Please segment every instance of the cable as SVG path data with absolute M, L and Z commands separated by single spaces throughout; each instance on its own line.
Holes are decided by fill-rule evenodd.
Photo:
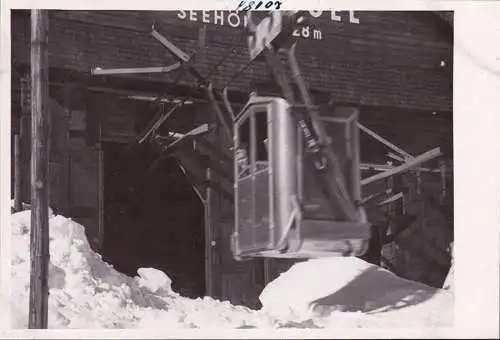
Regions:
M 185 73 L 185 69 L 181 69 L 181 71 L 177 77 L 175 79 L 173 83 L 176 84 L 178 84 Z M 162 93 L 164 94 L 159 94 L 155 102 L 158 103 L 160 103 L 162 98 L 164 98 L 166 94 L 167 96 L 167 92 Z M 165 78 L 167 75 L 166 73 Z
M 202 79 L 198 79 L 195 87 L 199 90 L 202 86 L 206 85 L 206 81 L 217 71 L 219 66 L 223 64 L 234 52 L 239 45 L 243 37 L 247 34 L 246 30 L 242 30 L 237 36 L 234 43 L 231 45 L 233 46 L 210 70 L 206 75 L 201 77 Z M 177 109 L 183 106 L 186 101 L 196 99 L 192 96 L 187 95 L 183 97 L 179 103 L 174 107 L 171 108 L 171 112 L 167 113 L 167 118 Z M 225 87 L 229 86 L 232 82 L 252 64 L 253 60 L 250 60 L 244 67 L 236 72 L 230 79 L 226 84 Z M 153 130 L 145 134 L 150 135 L 153 131 L 157 129 L 159 126 L 154 127 L 157 124 L 158 120 L 164 120 L 159 124 L 161 125 L 166 118 L 162 113 L 153 119 L 154 123 L 152 121 L 149 125 L 153 126 Z M 173 84 L 178 84 L 181 78 L 182 78 L 186 71 L 184 68 L 183 70 L 179 75 L 174 81 Z M 160 103 L 163 98 L 165 94 L 160 94 L 157 98 L 156 103 Z M 141 139 L 140 143 L 146 139 L 146 136 Z M 196 55 L 192 54 L 190 60 L 191 61 L 192 59 Z M 191 66 L 187 66 L 190 67 L 195 67 Z
M 252 64 L 254 60 L 249 60 L 246 65 L 235 73 L 225 85 L 224 88 L 227 88 L 240 74 L 244 73 L 245 70 Z
M 219 60 L 214 66 L 212 66 L 206 75 L 201 77 L 203 79 L 197 81 L 198 83 L 197 87 L 200 88 L 200 85 L 206 85 L 206 82 L 218 69 L 232 54 L 236 54 L 234 52 L 239 45 L 243 38 L 248 34 L 245 28 L 239 32 L 234 41 L 231 48 L 228 53 L 227 53 L 221 58 Z M 229 86 L 233 82 L 235 78 L 247 69 L 251 64 L 254 60 L 250 60 L 244 67 L 236 72 L 230 79 L 228 83 L 226 83 L 225 87 Z M 174 83 L 178 83 L 177 79 Z M 190 99 L 188 97 L 183 100 Z M 193 99 L 195 98 L 190 98 Z
M 245 29 L 243 29 L 237 36 L 234 43 L 232 44 L 233 46 L 228 53 L 219 60 L 205 78 L 205 79 L 211 76 L 223 62 L 225 62 L 238 46 L 242 39 L 242 37 L 246 35 L 247 33 Z

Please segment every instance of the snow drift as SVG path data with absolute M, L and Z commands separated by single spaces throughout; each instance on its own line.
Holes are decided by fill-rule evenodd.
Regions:
M 322 327 L 396 327 L 415 326 L 426 327 L 451 325 L 453 309 L 453 295 L 450 291 L 432 288 L 422 284 L 402 279 L 383 269 L 356 258 L 328 258 L 309 261 L 297 264 L 268 285 L 260 296 L 263 308 L 257 311 L 206 297 L 202 299 L 189 299 L 181 296 L 172 290 L 170 278 L 164 273 L 152 268 L 140 268 L 136 277 L 132 278 L 118 272 L 92 251 L 85 236 L 84 227 L 67 218 L 50 214 L 50 226 L 49 328 L 239 328 Z M 12 291 L 11 304 L 13 328 L 28 328 L 29 275 L 30 267 L 29 255 L 30 211 L 23 211 L 12 215 Z
M 118 272 L 110 265 L 102 261 L 101 257 L 92 251 L 85 236 L 84 228 L 70 219 L 59 216 L 51 216 L 49 223 L 50 229 L 50 253 L 51 257 L 49 279 L 49 328 L 124 328 L 147 327 L 185 328 L 204 327 L 229 327 L 233 328 L 245 326 L 247 322 L 261 326 L 258 320 L 253 320 L 251 311 L 244 307 L 232 306 L 228 303 L 208 298 L 193 300 L 181 297 L 170 288 L 171 281 L 164 273 L 152 268 L 142 268 L 137 271 L 139 276 L 132 278 Z M 30 211 L 25 211 L 12 215 L 12 299 L 11 304 L 14 328 L 28 328 L 29 277 L 30 266 L 29 257 L 29 241 Z
M 354 257 L 337 257 L 318 259 L 297 264 L 274 281 L 267 285 L 260 297 L 265 310 L 274 317 L 302 322 L 312 319 L 316 325 L 324 327 L 337 326 L 358 326 L 368 323 L 375 325 L 381 322 L 387 326 L 431 325 L 444 327 L 452 324 L 453 296 L 447 291 L 430 287 L 424 284 L 403 279 L 384 269 Z M 366 318 L 360 319 L 361 314 Z M 339 319 L 339 315 L 345 316 Z

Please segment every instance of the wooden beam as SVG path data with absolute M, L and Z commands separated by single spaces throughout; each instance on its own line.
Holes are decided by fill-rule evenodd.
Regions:
M 391 152 L 390 152 L 386 154 L 388 155 L 387 156 L 391 158 L 400 162 L 404 162 L 405 160 L 405 159 Z
M 179 108 L 184 105 L 184 102 L 179 102 L 174 105 L 167 111 L 161 111 L 152 119 L 148 125 L 136 138 L 136 140 L 139 144 L 142 143 L 155 131 Z
M 98 244 L 99 251 L 102 255 L 104 251 L 105 232 L 104 213 L 104 203 L 105 199 L 104 195 L 105 185 L 105 173 L 104 152 L 102 143 L 101 139 L 101 133 L 99 133 L 99 141 L 97 153 L 98 155 L 98 175 L 97 173 L 98 181 L 98 223 L 97 227 L 98 231 Z M 98 130 L 101 132 L 101 129 Z
M 209 127 L 208 124 L 202 124 L 202 125 L 195 128 L 189 131 L 188 133 L 184 134 L 172 133 L 172 137 L 176 139 L 175 141 L 168 145 L 163 149 L 162 154 L 170 150 L 175 147 L 180 143 L 182 143 L 191 139 L 195 138 L 200 135 L 207 133 L 209 131 Z M 161 136 L 160 139 L 164 139 Z
M 382 164 L 365 163 L 361 163 L 359 168 L 363 171 L 377 171 L 381 172 L 389 170 L 394 168 L 395 166 L 394 165 Z M 441 169 L 434 169 L 422 167 L 418 167 L 420 168 L 408 169 L 411 171 L 418 171 L 432 173 L 439 173 Z
M 142 101 L 154 102 L 169 103 L 178 103 L 182 101 L 181 99 L 173 98 L 175 99 L 163 98 L 162 98 L 158 96 L 146 96 L 134 95 L 130 95 L 126 97 L 128 99 Z M 189 105 L 193 104 L 193 100 L 184 100 L 184 105 Z
M 205 295 L 213 297 L 214 295 L 213 279 L 214 249 L 214 237 L 213 228 L 214 228 L 212 215 L 213 203 L 212 201 L 213 197 L 213 190 L 210 186 L 206 186 L 206 191 L 204 205 L 205 215 L 204 213 L 205 233 Z M 212 179 L 211 168 L 207 168 L 206 171 L 206 178 L 209 183 Z
M 49 159 L 48 140 L 50 125 L 48 99 L 48 12 L 44 10 L 31 10 L 31 103 L 32 125 L 31 164 L 31 201 L 32 206 L 31 217 L 30 258 L 31 262 L 30 283 L 29 314 L 29 329 L 46 329 L 48 325 L 48 268 L 50 255 L 49 250 L 48 199 L 48 163 Z
M 361 185 L 365 185 L 390 177 L 419 165 L 419 164 L 430 160 L 441 155 L 441 151 L 440 148 L 435 148 L 416 157 L 410 159 L 401 165 L 367 178 L 361 180 Z
M 413 156 L 395 145 L 390 142 L 373 131 L 363 125 L 359 123 L 358 122 L 358 126 L 361 130 L 380 142 L 388 147 L 393 150 L 397 152 L 406 158 L 413 158 Z
M 213 109 L 217 115 L 217 117 L 222 126 L 228 140 L 232 140 L 233 136 L 231 127 L 230 127 L 217 102 L 215 97 L 215 93 L 211 82 L 209 86 L 205 87 L 206 94 Z
M 114 92 L 125 95 L 148 95 L 157 97 L 159 93 L 163 93 L 168 92 L 169 95 L 176 97 L 182 97 L 189 96 L 193 99 L 207 101 L 205 91 L 193 85 L 174 84 L 170 81 L 161 79 L 147 79 L 142 75 L 104 75 L 97 77 L 89 77 L 89 73 L 58 67 L 49 67 L 49 77 L 50 85 L 59 86 L 70 87 L 77 90 L 86 89 L 98 92 Z M 245 104 L 248 99 L 248 93 L 237 90 L 229 90 L 229 95 L 232 103 Z M 15 65 L 14 69 L 19 73 L 29 72 L 29 65 L 21 63 Z

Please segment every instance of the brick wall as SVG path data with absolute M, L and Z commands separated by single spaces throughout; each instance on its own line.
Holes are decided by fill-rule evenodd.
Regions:
M 453 239 L 453 208 L 449 200 L 453 200 L 452 192 L 448 192 L 447 202 L 439 203 L 439 197 L 441 188 L 439 175 L 431 175 L 423 173 L 421 193 L 417 194 L 414 177 L 406 175 L 405 185 L 411 187 L 410 193 L 405 196 L 405 212 L 418 218 L 405 230 L 398 235 L 395 240 L 384 247 L 382 254 L 391 264 L 391 269 L 401 276 L 413 280 L 422 282 L 435 287 L 441 287 L 451 265 L 451 254 L 448 249 Z M 453 183 L 451 178 L 448 183 Z
M 452 106 L 452 44 L 428 17 L 432 15 L 415 12 L 355 12 L 360 24 L 349 23 L 347 13 L 340 13 L 342 22 L 331 21 L 329 10 L 320 16 L 311 20 L 310 29 L 321 29 L 322 40 L 299 38 L 297 51 L 302 68 L 311 88 L 331 94 L 334 100 L 360 104 L 450 111 Z M 121 11 L 117 12 L 95 11 L 54 11 L 50 17 L 50 65 L 56 67 L 63 67 L 88 73 L 92 66 L 108 67 L 128 67 L 170 64 L 172 60 L 164 48 L 149 33 L 152 22 L 156 22 L 159 31 L 188 53 L 194 51 L 198 43 L 199 30 L 203 25 L 201 11 L 191 16 L 199 21 L 187 20 L 191 15 L 186 13 L 186 18 L 179 19 L 180 12 Z M 211 23 L 206 24 L 206 48 L 198 63 L 204 74 L 212 70 L 215 64 L 228 53 L 237 41 L 236 51 L 221 65 L 213 78 L 216 85 L 223 86 L 248 60 L 247 46 L 240 33 L 242 29 L 226 25 L 214 24 L 214 13 L 210 10 L 206 16 Z M 28 62 L 29 25 L 28 16 L 14 12 L 12 20 L 12 49 L 14 65 Z M 268 79 L 266 67 L 257 61 L 231 83 L 232 87 L 244 91 L 249 91 L 252 85 Z M 176 74 L 161 76 L 164 81 L 172 81 Z M 185 76 L 182 82 L 190 84 L 191 78 Z M 447 66 L 439 67 L 443 59 Z
M 451 114 L 441 113 L 434 111 L 404 109 L 387 107 L 366 107 L 364 106 L 360 108 L 360 122 L 394 144 L 413 155 L 417 155 L 439 146 L 447 159 L 453 158 L 453 123 Z M 387 161 L 386 153 L 391 150 L 376 140 L 361 131 L 360 133 L 361 155 L 361 161 L 366 162 L 378 163 Z

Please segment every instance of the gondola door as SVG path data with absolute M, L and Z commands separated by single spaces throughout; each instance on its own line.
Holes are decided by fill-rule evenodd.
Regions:
M 269 156 L 267 148 L 268 132 L 268 105 L 255 105 L 248 108 L 235 125 L 235 179 L 236 183 L 235 196 L 235 214 L 237 246 L 241 252 L 253 251 L 257 249 L 266 250 L 271 246 L 272 240 L 271 225 L 272 221 L 270 208 L 271 188 L 270 184 L 272 173 L 269 166 Z

